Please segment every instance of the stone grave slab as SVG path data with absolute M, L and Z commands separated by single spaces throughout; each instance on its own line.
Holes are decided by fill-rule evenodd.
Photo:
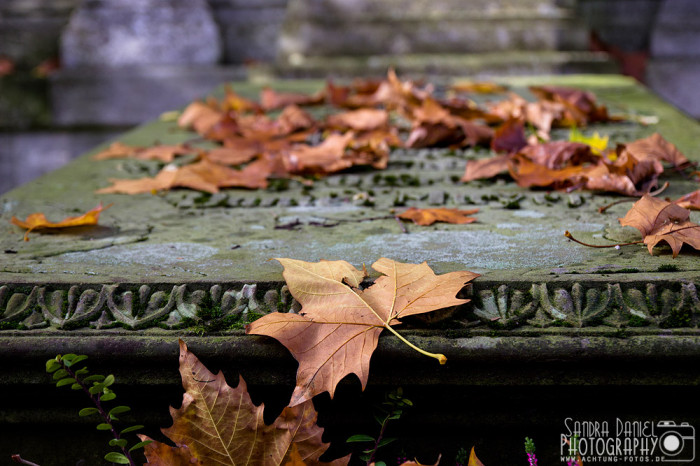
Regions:
M 402 346 L 393 336 L 383 336 L 373 359 L 367 396 L 381 396 L 382 390 L 402 384 L 420 400 L 416 416 L 407 422 L 404 436 L 424 440 L 426 455 L 449 450 L 455 441 L 479 442 L 507 431 L 503 452 L 520 451 L 523 437 L 537 431 L 551 444 L 551 459 L 558 451 L 557 436 L 565 416 L 642 416 L 700 422 L 700 410 L 687 399 L 698 394 L 700 347 L 699 253 L 687 250 L 675 259 L 662 247 L 651 257 L 644 246 L 628 246 L 619 250 L 585 248 L 564 238 L 566 229 L 585 242 L 604 243 L 632 240 L 635 235 L 617 224 L 629 205 L 615 206 L 602 215 L 596 209 L 620 197 L 583 192 L 561 193 L 522 189 L 509 180 L 459 183 L 466 162 L 489 155 L 487 150 L 394 150 L 387 170 L 344 173 L 319 180 L 310 187 L 291 181 L 255 191 L 233 189 L 210 195 L 181 189 L 157 195 L 95 195 L 111 178 L 153 175 L 158 165 L 130 160 L 94 161 L 91 156 L 99 147 L 65 167 L 0 197 L 0 352 L 7 362 L 0 371 L 0 386 L 19 401 L 0 410 L 0 423 L 14 428 L 15 436 L 2 439 L 2 449 L 23 447 L 44 451 L 30 436 L 62 423 L 89 433 L 94 428 L 77 420 L 76 411 L 46 381 L 42 363 L 59 352 L 89 353 L 92 366 L 114 372 L 128 401 L 139 408 L 149 426 L 167 426 L 167 402 L 178 407 L 177 340 L 181 336 L 212 370 L 223 369 L 232 385 L 239 371 L 273 408 L 292 391 L 296 364 L 284 348 L 269 338 L 245 336 L 242 326 L 256 315 L 297 310 L 274 258 L 346 260 L 358 267 L 384 257 L 411 263 L 427 262 L 437 273 L 468 269 L 481 275 L 469 289 L 472 302 L 442 321 L 414 322 L 404 332 L 410 340 L 448 356 L 448 366 L 440 366 Z M 659 132 L 693 160 L 700 161 L 700 126 L 626 77 L 576 76 L 507 78 L 502 81 L 524 94 L 527 85 L 551 83 L 590 89 L 614 112 L 658 117 L 658 124 L 645 126 L 632 122 L 593 127 L 621 143 Z M 101 215 L 99 226 L 58 233 L 30 234 L 30 242 L 22 242 L 23 232 L 8 221 L 40 210 L 55 220 L 90 209 L 100 201 L 115 204 Z M 479 207 L 478 222 L 468 225 L 401 226 L 390 214 L 408 206 Z M 321 418 L 337 438 L 364 424 L 351 405 L 361 396 L 356 379 L 342 383 L 335 401 L 319 397 L 328 410 Z M 177 143 L 191 139 L 193 133 L 178 129 L 174 122 L 153 121 L 117 139 L 127 144 Z M 673 199 L 696 188 L 696 183 L 673 174 L 665 195 Z M 273 84 L 279 90 L 314 91 L 324 83 L 311 81 L 286 81 Z M 251 84 L 235 83 L 236 92 L 253 97 L 259 89 Z M 493 464 L 508 462 L 491 440 Z

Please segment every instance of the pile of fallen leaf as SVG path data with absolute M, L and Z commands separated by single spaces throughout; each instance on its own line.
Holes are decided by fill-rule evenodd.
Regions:
M 246 99 L 227 86 L 224 98 L 193 102 L 179 115 L 178 126 L 195 131 L 202 139 L 216 144 L 215 148 L 206 149 L 187 144 L 134 147 L 117 142 L 94 157 L 98 159 L 121 157 L 160 161 L 168 164 L 154 177 L 138 179 L 112 179 L 112 185 L 96 192 L 132 194 L 154 192 L 180 187 L 215 193 L 221 188 L 236 187 L 253 189 L 266 187 L 271 178 L 289 178 L 306 181 L 358 166 L 367 166 L 377 169 L 386 168 L 392 148 L 452 147 L 461 148 L 482 145 L 507 154 L 494 161 L 473 162 L 468 165 L 464 180 L 490 176 L 508 168 L 522 186 L 582 187 L 637 194 L 652 184 L 660 169 L 631 148 L 613 159 L 612 155 L 602 156 L 584 144 L 546 145 L 552 128 L 581 127 L 597 122 L 616 121 L 591 93 L 574 89 L 546 86 L 529 88 L 538 100 L 530 103 L 512 92 L 507 99 L 481 107 L 463 96 L 463 92 L 502 91 L 494 86 L 455 86 L 450 97 L 438 99 L 431 85 L 422 86 L 410 81 L 402 81 L 391 70 L 385 80 L 358 80 L 347 86 L 338 86 L 329 81 L 323 90 L 313 95 L 277 92 L 268 88 L 262 90 L 258 101 Z M 633 172 L 632 186 L 591 181 L 602 179 L 604 167 L 613 178 Z M 314 119 L 303 107 L 325 105 L 339 110 L 321 119 Z M 176 165 L 171 163 L 180 155 L 195 154 L 192 163 Z M 530 163 L 542 165 L 540 179 L 532 180 Z M 585 164 L 587 173 L 572 173 L 569 165 Z M 591 174 L 587 168 L 595 164 L 599 173 Z M 557 170 L 571 172 L 569 179 L 562 176 Z M 525 125 L 536 130 L 527 135 Z M 683 164 L 683 160 L 674 158 L 674 163 Z

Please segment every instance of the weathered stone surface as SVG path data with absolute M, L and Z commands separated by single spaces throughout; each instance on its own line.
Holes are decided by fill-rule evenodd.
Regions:
M 484 274 L 473 286 L 477 319 L 496 327 L 605 326 L 612 328 L 640 325 L 660 328 L 696 326 L 698 265 L 693 253 L 673 259 L 665 253 L 650 260 L 646 249 L 632 247 L 617 253 L 572 245 L 562 235 L 566 229 L 588 241 L 620 241 L 623 233 L 617 222 L 625 207 L 608 215 L 599 215 L 596 208 L 614 198 L 586 193 L 545 198 L 510 182 L 496 185 L 490 182 L 458 183 L 466 163 L 481 155 L 472 149 L 451 154 L 443 150 L 396 150 L 387 171 L 343 174 L 317 181 L 312 189 L 294 183 L 280 191 L 227 190 L 214 196 L 180 189 L 157 196 L 93 195 L 93 191 L 108 184 L 107 178 L 142 176 L 155 173 L 157 164 L 118 160 L 97 162 L 86 157 L 42 180 L 40 189 L 31 184 L 5 195 L 2 219 L 42 210 L 51 217 L 65 216 L 66 209 L 87 210 L 99 201 L 116 203 L 103 217 L 101 227 L 68 234 L 33 235 L 30 243 L 22 243 L 20 231 L 5 222 L 5 234 L 0 249 L 7 250 L 0 279 L 4 283 L 0 303 L 6 325 L 33 328 L 177 327 L 199 322 L 212 328 L 246 320 L 246 309 L 262 312 L 293 307 L 280 283 L 280 268 L 269 257 L 292 257 L 306 260 L 343 259 L 358 265 L 386 256 L 404 262 L 428 262 L 440 273 L 464 268 Z M 660 124 L 651 128 L 629 123 L 605 127 L 614 140 L 629 141 L 658 130 L 691 157 L 697 156 L 700 128 L 622 77 L 582 78 L 558 78 L 558 83 L 586 83 L 609 105 L 660 117 Z M 402 205 L 422 207 L 441 203 L 446 205 L 480 207 L 479 222 L 468 226 L 444 225 L 428 228 L 407 227 L 411 234 L 404 234 L 393 218 L 380 218 Z M 174 122 L 154 122 L 119 139 L 135 146 L 191 140 L 192 133 L 176 129 Z M 695 189 L 694 183 L 676 176 L 666 194 L 673 198 Z M 683 280 L 668 290 L 663 265 L 677 267 L 672 280 Z M 311 90 L 321 83 L 288 82 L 286 88 Z M 256 88 L 242 84 L 236 89 L 250 95 Z M 542 81 L 512 78 L 516 85 Z M 374 198 L 368 206 L 352 200 Z M 51 277 L 52 287 L 45 287 L 46 277 Z M 46 198 L 62 200 L 46 205 Z M 78 179 L 80 184 L 66 191 Z M 216 315 L 207 312 L 213 305 Z
M 582 193 L 546 193 L 521 189 L 511 182 L 458 183 L 466 162 L 486 155 L 484 150 L 396 150 L 386 171 L 345 173 L 317 181 L 311 189 L 292 182 L 261 191 L 227 190 L 213 196 L 182 190 L 154 195 L 94 195 L 112 177 L 140 177 L 157 172 L 158 164 L 125 160 L 93 161 L 88 153 L 65 168 L 0 197 L 0 351 L 7 362 L 0 370 L 0 386 L 11 389 L 13 403 L 0 411 L 1 451 L 36 454 L 31 459 L 47 465 L 58 454 L 62 459 L 93 458 L 86 449 L 104 447 L 102 437 L 70 450 L 70 436 L 95 429 L 75 415 L 83 401 L 58 392 L 43 374 L 43 362 L 58 353 L 88 353 L 91 371 L 116 374 L 119 402 L 133 406 L 136 420 L 146 424 L 149 436 L 168 424 L 167 405 L 178 406 L 182 398 L 177 371 L 177 337 L 181 337 L 212 371 L 223 370 L 232 385 L 240 372 L 247 380 L 253 397 L 273 412 L 286 404 L 297 369 L 289 353 L 272 339 L 244 335 L 240 327 L 257 314 L 273 311 L 299 311 L 282 281 L 280 266 L 268 258 L 345 259 L 359 267 L 383 256 L 407 262 L 427 261 L 439 274 L 465 268 L 482 274 L 468 290 L 473 301 L 442 322 L 403 322 L 408 340 L 448 357 L 445 367 L 409 350 L 393 336 L 381 337 L 366 393 L 353 377 L 341 382 L 333 402 L 326 395 L 314 400 L 327 436 L 336 446 L 331 456 L 345 455 L 344 439 L 357 432 L 373 432 L 371 413 L 363 409 L 380 401 L 388 389 L 401 385 L 415 406 L 398 436 L 425 459 L 452 458 L 460 445 L 482 445 L 484 464 L 511 464 L 522 452 L 523 433 L 557 443 L 565 417 L 671 419 L 698 425 L 700 410 L 692 401 L 699 380 L 696 368 L 700 357 L 700 269 L 695 252 L 684 252 L 676 259 L 663 249 L 650 256 L 643 246 L 604 250 L 583 248 L 562 237 L 566 229 L 587 242 L 613 242 L 631 235 L 616 222 L 628 206 L 618 205 L 601 216 L 596 208 L 619 197 Z M 659 131 L 695 161 L 700 155 L 700 127 L 630 80 L 615 76 L 504 79 L 522 93 L 527 85 L 549 82 L 592 89 L 613 111 L 658 116 L 660 124 L 645 127 L 632 122 L 595 127 L 620 143 Z M 99 201 L 116 203 L 100 217 L 99 227 L 33 235 L 27 244 L 8 218 L 42 210 L 52 219 L 93 207 Z M 441 199 L 450 207 L 480 207 L 477 223 L 466 225 L 407 226 L 404 234 L 390 212 L 408 206 L 424 207 Z M 169 122 L 156 121 L 119 137 L 125 144 L 180 143 L 194 136 Z M 671 186 L 663 195 L 674 198 L 697 187 L 696 183 L 671 174 Z M 279 90 L 313 91 L 324 83 L 291 81 L 273 84 Z M 543 447 L 539 459 L 555 465 L 558 451 Z M 256 87 L 237 83 L 234 89 L 246 96 L 256 95 Z
M 222 50 L 219 33 L 208 6 L 204 0 L 90 0 L 85 2 L 72 14 L 70 22 L 62 36 L 61 45 L 61 57 L 64 66 L 68 67 L 96 65 L 110 67 L 114 66 L 164 64 L 176 65 L 199 64 L 214 64 L 220 59 Z

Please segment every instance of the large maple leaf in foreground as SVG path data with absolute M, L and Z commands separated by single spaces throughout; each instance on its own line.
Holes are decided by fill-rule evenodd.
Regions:
M 349 456 L 327 463 L 317 461 L 329 446 L 321 441 L 323 430 L 315 424 L 317 416 L 311 401 L 292 407 L 286 407 L 272 425 L 266 425 L 263 420 L 263 405 L 255 406 L 250 399 L 245 382 L 241 377 L 237 388 L 231 388 L 226 382 L 222 373 L 213 374 L 190 352 L 184 342 L 180 341 L 180 371 L 185 392 L 181 409 L 170 408 L 174 426 L 162 430 L 177 445 L 173 447 L 155 441 L 145 446 L 145 454 L 149 464 L 173 466 L 198 464 L 279 466 L 288 462 L 294 453 L 307 465 L 320 465 L 343 466 L 348 462 Z M 142 440 L 151 440 L 144 436 L 140 436 Z
M 332 398 L 337 383 L 347 375 L 355 373 L 365 388 L 368 377 L 370 358 L 377 345 L 380 333 L 386 328 L 411 347 L 444 363 L 445 355 L 429 353 L 413 345 L 395 331 L 393 327 L 400 323 L 400 318 L 466 303 L 469 299 L 460 299 L 455 297 L 465 284 L 480 275 L 468 271 L 452 272 L 437 277 L 427 264 L 403 264 L 382 257 L 371 266 L 382 274 L 371 287 L 361 289 L 360 284 L 366 275 L 345 261 L 323 261 L 312 263 L 290 259 L 277 259 L 285 268 L 283 274 L 291 293 L 302 306 L 300 313 L 273 313 L 266 315 L 247 326 L 246 333 L 271 336 L 288 348 L 299 363 L 296 385 L 289 406 L 298 405 L 325 391 L 329 392 Z
M 655 245 L 662 241 L 667 242 L 672 249 L 674 259 L 678 254 L 683 244 L 686 243 L 696 249 L 700 249 L 700 225 L 694 223 L 689 220 L 690 211 L 676 204 L 645 195 L 633 205 L 624 217 L 619 219 L 621 226 L 631 226 L 639 230 L 643 236 L 643 240 L 651 254 Z

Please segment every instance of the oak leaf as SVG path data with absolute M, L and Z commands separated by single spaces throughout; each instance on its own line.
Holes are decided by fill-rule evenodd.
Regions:
M 649 253 L 653 254 L 653 247 L 660 242 L 665 241 L 672 249 L 674 258 L 678 255 L 684 243 L 696 249 L 700 249 L 700 226 L 689 220 L 690 211 L 676 204 L 652 197 L 645 194 L 640 200 L 636 202 L 623 218 L 619 219 L 621 226 L 631 226 L 639 230 L 643 237 L 644 244 L 648 247 Z
M 308 401 L 317 394 L 328 391 L 332 398 L 336 386 L 346 375 L 354 373 L 359 378 L 364 389 L 368 378 L 370 358 L 376 347 L 380 333 L 386 328 L 413 348 L 444 363 L 446 356 L 429 353 L 414 346 L 394 330 L 393 326 L 400 324 L 400 318 L 466 303 L 469 299 L 459 299 L 455 297 L 465 284 L 480 275 L 468 271 L 452 272 L 437 277 L 427 264 L 403 264 L 382 257 L 371 266 L 382 274 L 371 287 L 359 289 L 365 275 L 346 261 L 323 261 L 311 263 L 298 260 L 281 258 L 277 259 L 284 267 L 283 275 L 291 293 L 302 306 L 300 313 L 270 313 L 246 326 L 246 333 L 271 336 L 281 342 L 292 354 L 299 363 L 296 385 L 289 405 L 294 406 Z
M 223 373 L 213 374 L 189 351 L 185 343 L 180 339 L 180 372 L 184 389 L 182 406 L 178 409 L 171 408 L 172 426 L 161 431 L 177 445 L 170 447 L 159 442 L 153 442 L 146 446 L 146 455 L 150 463 L 159 464 L 173 464 L 158 462 L 162 455 L 191 461 L 182 447 L 187 447 L 192 457 L 203 464 L 279 466 L 293 460 L 292 452 L 296 449 L 296 455 L 307 465 L 324 465 L 342 466 L 348 463 L 349 456 L 329 463 L 321 463 L 318 459 L 329 446 L 321 441 L 323 429 L 316 425 L 317 414 L 311 401 L 292 407 L 286 407 L 272 425 L 265 425 L 263 418 L 263 405 L 255 406 L 250 398 L 245 381 L 240 376 L 237 388 L 230 387 L 226 382 Z M 163 453 L 169 449 L 176 450 L 170 453 Z M 142 440 L 151 440 L 142 435 Z M 174 464 L 189 464 L 183 462 Z
M 464 210 L 449 208 L 431 208 L 421 209 L 412 207 L 398 215 L 398 218 L 413 221 L 416 225 L 426 226 L 431 225 L 437 222 L 441 222 L 455 224 L 466 224 L 475 222 L 478 219 L 468 216 L 477 213 L 479 209 Z
M 99 219 L 100 213 L 113 205 L 111 204 L 104 206 L 100 203 L 99 205 L 82 215 L 78 216 L 67 217 L 58 222 L 50 222 L 43 213 L 39 212 L 28 215 L 24 221 L 13 216 L 10 221 L 11 223 L 27 230 L 24 236 L 24 241 L 29 241 L 28 235 L 32 230 L 51 229 L 57 229 L 70 227 L 96 225 Z

